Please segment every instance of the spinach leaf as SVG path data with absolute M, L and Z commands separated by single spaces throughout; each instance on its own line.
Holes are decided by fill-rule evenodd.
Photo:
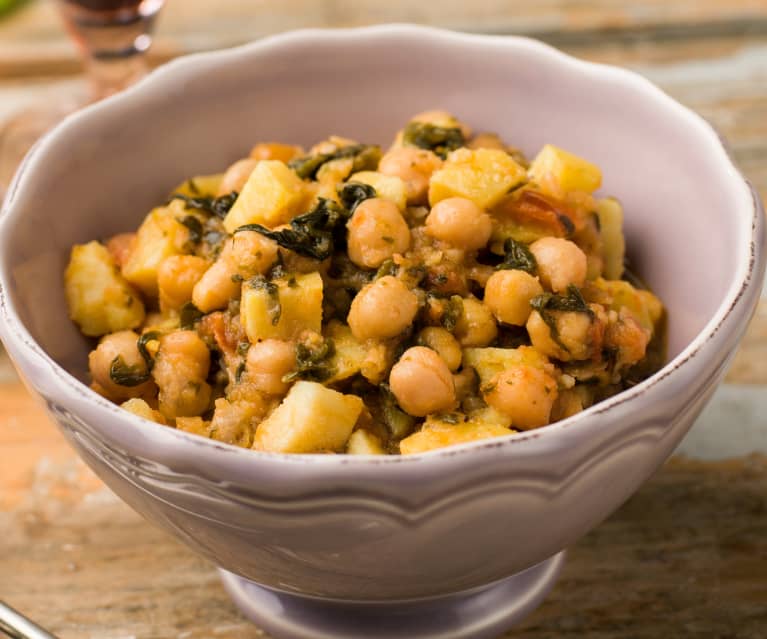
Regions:
M 147 348 L 148 342 L 157 340 L 161 337 L 161 333 L 158 331 L 150 331 L 142 334 L 139 338 L 137 344 L 138 350 L 146 364 L 147 370 L 151 372 L 154 365 L 154 361 Z
M 227 214 L 234 204 L 238 196 L 237 192 L 233 191 L 231 193 L 217 197 L 191 197 L 176 193 L 171 196 L 167 203 L 175 199 L 179 199 L 184 201 L 186 208 L 198 210 L 210 215 L 223 219 Z
M 409 122 L 405 128 L 403 134 L 403 143 L 407 146 L 411 146 L 432 151 L 444 160 L 448 153 L 465 145 L 466 141 L 460 127 L 443 127 L 421 122 Z
M 509 237 L 504 243 L 504 258 L 502 262 L 496 266 L 496 270 L 516 269 L 535 275 L 537 268 L 537 262 L 534 256 L 527 246 Z
M 455 329 L 457 323 L 463 315 L 463 300 L 461 296 L 457 295 L 452 295 L 446 302 L 444 306 L 444 310 L 440 319 L 441 325 L 447 330 L 451 332 Z
M 335 345 L 332 339 L 327 338 L 317 344 L 307 344 L 300 342 L 295 345 L 296 363 L 296 370 L 282 377 L 284 382 L 291 382 L 299 379 L 320 382 L 327 380 L 335 373 L 335 368 L 332 364 L 332 358 L 335 353 Z
M 333 201 L 325 198 L 320 198 L 316 207 L 312 210 L 293 219 L 290 223 L 290 228 L 277 231 L 270 230 L 258 224 L 245 225 L 236 229 L 235 233 L 243 231 L 255 231 L 276 242 L 282 247 L 291 250 L 300 255 L 322 261 L 332 254 L 336 244 L 343 244 L 344 240 L 345 225 L 350 216 L 349 211 Z
M 376 145 L 357 144 L 341 147 L 329 153 L 319 153 L 295 158 L 288 163 L 289 167 L 294 170 L 301 179 L 315 179 L 318 171 L 327 162 L 338 159 L 347 158 L 354 158 L 352 172 L 376 169 L 381 157 L 381 149 Z
M 567 295 L 562 295 L 550 293 L 544 293 L 533 298 L 530 302 L 531 307 L 538 312 L 549 328 L 551 337 L 559 347 L 569 353 L 569 349 L 563 344 L 560 338 L 557 325 L 557 318 L 554 313 L 558 311 L 565 312 L 577 312 L 587 314 L 590 318 L 594 319 L 594 312 L 586 303 L 579 289 L 572 284 L 568 286 Z
M 192 330 L 194 326 L 205 314 L 197 308 L 192 302 L 188 302 L 182 306 L 179 312 L 179 327 L 183 330 Z
M 111 362 L 109 374 L 112 381 L 116 384 L 126 387 L 134 387 L 144 383 L 150 379 L 150 372 L 146 366 L 139 364 L 131 366 L 127 365 L 122 356 L 118 355 Z
M 189 243 L 196 244 L 200 243 L 203 237 L 203 228 L 199 219 L 191 215 L 189 215 L 177 220 L 189 230 Z
M 342 203 L 346 209 L 353 213 L 358 205 L 367 199 L 374 198 L 378 195 L 372 186 L 358 182 L 351 181 L 338 188 L 338 193 Z
M 407 436 L 414 430 L 416 421 L 415 418 L 403 411 L 399 406 L 387 383 L 379 384 L 380 394 L 381 409 L 383 420 L 392 437 L 396 439 L 401 439 Z

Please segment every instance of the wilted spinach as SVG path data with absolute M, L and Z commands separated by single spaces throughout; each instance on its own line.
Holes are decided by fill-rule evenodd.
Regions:
M 179 312 L 179 327 L 183 330 L 189 330 L 193 329 L 195 324 L 203 317 L 204 313 L 197 308 L 192 302 L 186 302 L 181 308 Z
M 290 382 L 297 380 L 306 380 L 320 382 L 327 380 L 335 373 L 335 368 L 332 363 L 332 359 L 335 352 L 335 345 L 332 339 L 327 338 L 316 344 L 307 344 L 300 342 L 295 345 L 296 365 L 296 370 L 283 377 L 283 381 Z
M 121 355 L 117 355 L 111 362 L 109 373 L 110 379 L 116 384 L 126 387 L 135 387 L 149 380 L 151 374 L 145 365 L 139 364 L 130 366 L 126 363 Z
M 527 246 L 509 237 L 504 243 L 504 258 L 502 262 L 496 266 L 497 270 L 515 269 L 524 271 L 534 275 L 537 270 L 537 262 L 534 256 Z
M 293 251 L 303 256 L 319 260 L 323 260 L 332 255 L 336 244 L 344 241 L 345 226 L 350 216 L 350 212 L 334 201 L 321 197 L 316 207 L 312 210 L 293 219 L 290 223 L 290 228 L 277 231 L 273 231 L 259 224 L 248 224 L 236 229 L 235 233 L 243 231 L 255 231 L 276 242 L 282 247 Z
M 186 216 L 177 220 L 189 230 L 189 243 L 196 244 L 200 243 L 203 237 L 203 229 L 202 224 L 198 218 L 191 215 Z
M 217 197 L 190 197 L 182 194 L 176 193 L 170 196 L 168 203 L 176 198 L 184 201 L 186 208 L 198 210 L 210 215 L 223 219 L 227 214 L 234 204 L 238 196 L 237 192 L 233 191 L 231 193 Z
M 448 153 L 465 145 L 466 141 L 461 129 L 457 127 L 443 127 L 427 123 L 412 121 L 406 126 L 403 133 L 403 143 L 407 146 L 412 146 L 432 151 L 444 160 Z
M 555 312 L 575 312 L 587 314 L 590 318 L 594 318 L 594 312 L 585 301 L 580 291 L 576 286 L 572 284 L 568 286 L 567 295 L 544 293 L 533 298 L 530 302 L 531 307 L 538 312 L 549 328 L 552 339 L 565 351 L 570 351 L 561 341 L 558 330 Z
M 357 144 L 342 147 L 328 153 L 319 153 L 303 156 L 292 160 L 287 164 L 301 179 L 315 179 L 318 171 L 327 162 L 338 159 L 349 158 L 354 158 L 352 172 L 376 169 L 381 157 L 381 149 L 376 145 Z
M 338 193 L 342 203 L 346 209 L 353 213 L 358 205 L 367 199 L 376 197 L 376 191 L 372 186 L 358 182 L 351 181 L 338 188 Z

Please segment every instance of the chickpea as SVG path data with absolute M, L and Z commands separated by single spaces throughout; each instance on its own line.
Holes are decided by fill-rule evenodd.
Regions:
M 134 369 L 137 375 L 146 374 L 146 364 L 137 347 L 138 335 L 132 331 L 121 331 L 103 337 L 96 348 L 89 355 L 89 371 L 93 381 L 107 398 L 116 401 L 145 396 L 153 391 L 154 385 L 150 380 L 136 386 L 123 386 L 114 382 L 109 374 L 113 362 L 119 357 L 127 368 Z
M 463 311 L 461 316 L 457 321 L 454 333 L 462 347 L 482 347 L 487 346 L 497 337 L 498 331 L 495 319 L 489 308 L 479 300 L 473 297 L 463 298 Z
M 426 221 L 426 233 L 438 239 L 461 249 L 470 251 L 479 249 L 485 246 L 489 240 L 492 230 L 492 222 L 490 216 L 469 199 L 458 197 L 453 197 L 439 201 L 431 210 Z
M 291 342 L 274 339 L 268 339 L 252 345 L 248 351 L 246 362 L 246 371 L 247 379 L 256 390 L 270 395 L 285 395 L 290 385 L 282 381 L 284 376 L 294 370 L 296 363 L 295 348 Z
M 196 284 L 203 276 L 210 266 L 209 262 L 202 258 L 189 255 L 175 255 L 167 258 L 161 262 L 158 271 L 158 281 L 160 306 L 163 311 L 171 309 L 177 310 L 192 299 L 193 290 Z
M 431 124 L 447 128 L 452 128 L 456 127 L 460 128 L 464 138 L 469 138 L 472 133 L 471 128 L 467 125 L 459 121 L 457 118 L 447 111 L 438 109 L 421 112 L 411 118 L 411 122 L 418 122 Z
M 456 400 L 453 378 L 445 361 L 434 351 L 425 347 L 418 346 L 409 348 L 392 368 L 389 379 L 390 388 L 401 408 L 406 412 L 415 416 L 424 416 L 432 413 L 450 410 L 454 407 Z
M 582 360 L 590 358 L 593 353 L 593 333 L 597 319 L 587 313 L 566 311 L 549 311 L 554 320 L 559 343 L 552 337 L 551 329 L 538 311 L 532 311 L 527 322 L 526 327 L 533 346 L 539 351 L 549 357 L 565 361 Z
M 404 283 L 392 276 L 385 276 L 363 287 L 353 301 L 347 319 L 348 323 L 355 338 L 362 340 L 373 338 L 388 338 L 397 336 L 411 324 L 418 310 L 418 301 L 416 295 L 406 287 Z
M 445 361 L 450 371 L 454 372 L 460 367 L 462 359 L 462 353 L 461 346 L 453 335 L 445 329 L 440 327 L 426 327 L 418 334 L 418 344 L 430 348 L 439 354 L 441 358 Z
M 494 149 L 505 150 L 506 146 L 502 141 L 497 134 L 491 133 L 479 133 L 467 143 L 468 148 L 475 149 Z
M 257 143 L 251 150 L 250 157 L 256 160 L 279 160 L 286 163 L 295 157 L 303 153 L 303 149 L 299 146 L 270 142 L 272 143 Z
M 487 281 L 485 289 L 484 303 L 491 311 L 497 320 L 506 324 L 518 326 L 524 326 L 531 312 L 530 302 L 534 297 L 544 292 L 537 278 L 524 271 L 515 269 L 495 271 Z
M 396 204 L 388 200 L 377 198 L 372 198 L 362 202 L 356 209 L 347 225 L 348 233 L 348 254 L 353 263 L 363 268 L 376 268 L 395 254 L 402 254 L 409 248 L 411 239 L 410 231 Z
M 237 161 L 229 167 L 224 174 L 218 189 L 218 195 L 225 195 L 234 191 L 241 192 L 245 184 L 258 163 L 258 160 L 250 158 L 245 158 Z
M 512 418 L 512 427 L 524 430 L 540 427 L 549 423 L 551 410 L 557 397 L 557 384 L 553 377 L 540 368 L 527 365 L 519 365 L 500 372 L 495 378 L 490 390 L 484 393 L 484 397 L 490 406 Z
M 409 147 L 398 147 L 390 150 L 382 158 L 379 164 L 378 171 L 384 174 L 399 177 L 406 183 L 407 204 L 425 204 L 431 174 L 441 166 L 442 162 L 438 156 L 430 151 Z
M 544 287 L 558 293 L 565 292 L 570 284 L 580 287 L 584 284 L 587 272 L 587 258 L 585 254 L 575 243 L 561 238 L 549 237 L 544 237 L 532 243 L 529 248 L 538 263 L 538 274 Z
M 278 244 L 254 231 L 244 231 L 236 234 L 226 241 L 219 257 L 202 276 L 194 287 L 192 294 L 192 300 L 196 307 L 206 313 L 226 307 L 230 299 L 239 297 L 241 287 L 240 278 L 246 279 L 255 275 L 265 273 L 277 258 Z
M 206 381 L 210 365 L 210 352 L 205 344 L 195 331 L 183 330 L 170 333 L 160 338 L 160 346 L 156 357 L 152 375 L 159 389 L 159 410 L 166 418 L 173 419 L 178 416 L 198 416 L 207 409 L 211 399 L 211 388 Z
M 617 368 L 631 366 L 644 358 L 650 338 L 650 332 L 642 327 L 631 313 L 623 307 L 616 321 L 611 321 L 607 326 L 605 333 L 605 343 L 617 350 L 615 363 Z

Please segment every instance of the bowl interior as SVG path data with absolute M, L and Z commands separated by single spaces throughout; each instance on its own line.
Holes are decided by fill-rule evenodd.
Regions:
M 661 297 L 669 310 L 669 358 L 681 352 L 715 314 L 742 264 L 750 211 L 743 211 L 743 190 L 707 127 L 635 78 L 616 70 L 582 65 L 525 41 L 472 38 L 409 30 L 380 30 L 371 36 L 370 32 L 291 35 L 261 46 L 193 58 L 160 71 L 138 88 L 74 117 L 43 143 L 28 165 L 0 235 L 0 256 L 10 300 L 33 337 L 62 367 L 85 380 L 86 353 L 92 346 L 68 320 L 61 279 L 71 245 L 136 228 L 150 207 L 162 202 L 171 188 L 188 176 L 218 171 L 246 153 L 255 142 L 277 140 L 307 145 L 332 133 L 386 145 L 409 115 L 430 108 L 447 108 L 478 130 L 494 131 L 532 156 L 547 141 L 565 147 L 599 164 L 604 174 L 603 194 L 616 195 L 624 204 L 631 265 Z

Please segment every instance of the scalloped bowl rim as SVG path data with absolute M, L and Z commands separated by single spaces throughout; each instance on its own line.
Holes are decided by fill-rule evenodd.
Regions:
M 640 401 L 644 392 L 664 380 L 681 379 L 686 364 L 700 352 L 733 312 L 753 279 L 761 227 L 761 204 L 747 181 L 736 167 L 717 132 L 700 116 L 679 103 L 638 73 L 617 67 L 577 59 L 537 40 L 520 36 L 476 35 L 408 24 L 388 24 L 347 29 L 304 29 L 266 37 L 254 42 L 223 50 L 190 54 L 168 62 L 125 91 L 70 115 L 36 143 L 19 168 L 0 211 L 0 248 L 9 241 L 3 230 L 9 227 L 14 215 L 13 206 L 16 193 L 23 188 L 54 138 L 75 123 L 120 104 L 139 106 L 143 97 L 170 82 L 182 83 L 186 75 L 205 72 L 200 63 L 217 65 L 244 56 L 257 57 L 262 52 L 309 40 L 334 40 L 350 42 L 394 35 L 428 40 L 435 45 L 495 47 L 506 52 L 524 49 L 561 67 L 586 77 L 609 75 L 617 87 L 638 90 L 660 110 L 683 116 L 716 155 L 729 179 L 737 181 L 741 188 L 739 209 L 750 211 L 749 251 L 744 242 L 730 286 L 712 318 L 681 352 L 646 380 L 573 416 L 538 429 L 485 440 L 475 441 L 413 455 L 341 455 L 273 453 L 241 448 L 207 439 L 163 426 L 131 414 L 92 391 L 51 358 L 37 343 L 13 311 L 5 293 L 7 275 L 0 256 L 0 335 L 17 337 L 9 351 L 17 347 L 32 358 L 19 366 L 23 371 L 27 364 L 37 364 L 36 371 L 52 385 L 77 394 L 77 398 L 130 422 L 151 437 L 172 438 L 183 447 L 190 444 L 230 454 L 221 458 L 231 465 L 234 454 L 244 463 L 316 464 L 323 468 L 341 468 L 380 467 L 405 464 L 412 467 L 415 462 L 474 458 L 480 451 L 511 447 L 520 454 L 527 447 L 518 445 L 550 442 L 587 425 L 592 418 L 623 404 Z M 746 240 L 745 217 L 742 211 L 739 218 L 740 240 Z

